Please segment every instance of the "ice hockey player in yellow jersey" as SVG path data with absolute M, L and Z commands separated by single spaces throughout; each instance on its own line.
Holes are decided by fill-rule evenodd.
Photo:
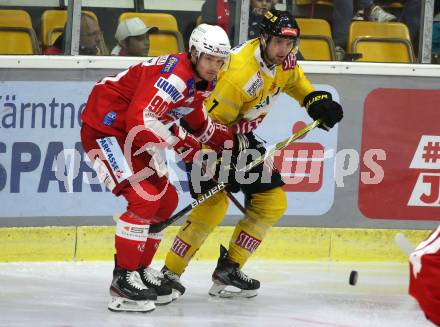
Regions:
M 255 149 L 264 154 L 264 146 L 254 138 L 253 132 L 263 120 L 277 96 L 283 92 L 294 98 L 306 109 L 313 120 L 322 119 L 324 123 L 320 127 L 328 130 L 343 118 L 342 106 L 332 100 L 331 93 L 315 90 L 296 61 L 300 33 L 297 23 L 291 14 L 285 11 L 272 10 L 266 13 L 261 24 L 261 33 L 259 37 L 248 41 L 233 49 L 229 61 L 219 76 L 217 85 L 207 101 L 206 108 L 208 115 L 214 120 L 229 126 L 236 135 L 236 148 L 240 150 L 247 149 Z M 209 291 L 209 295 L 225 297 L 237 296 L 248 297 L 256 296 L 260 285 L 259 281 L 244 274 L 241 269 L 251 255 L 261 243 L 267 232 L 283 215 L 287 206 L 286 196 L 282 188 L 283 183 L 280 174 L 273 170 L 270 182 L 264 182 L 261 177 L 251 184 L 243 185 L 229 181 L 232 191 L 240 191 L 244 192 L 246 214 L 237 224 L 230 241 L 228 251 L 224 246 L 220 246 L 220 257 L 213 275 L 213 285 Z M 223 219 L 228 207 L 228 199 L 225 191 L 221 191 L 193 209 L 188 218 L 179 231 L 166 258 L 163 273 L 178 294 L 182 295 L 185 290 L 179 279 L 196 251 L 200 248 L 207 237 Z M 234 293 L 227 291 L 226 286 L 233 286 L 241 290 Z M 261 176 L 263 168 L 261 164 L 256 170 Z M 216 184 L 204 188 L 205 191 Z

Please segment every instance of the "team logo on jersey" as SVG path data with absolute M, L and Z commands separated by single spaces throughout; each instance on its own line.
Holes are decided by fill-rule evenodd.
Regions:
M 103 120 L 103 124 L 107 126 L 111 126 L 113 124 L 117 117 L 117 114 L 114 112 L 110 112 L 106 114 Z
M 258 71 L 246 84 L 243 89 L 250 97 L 256 96 L 257 92 L 261 90 L 264 84 L 264 81 L 261 75 L 260 71 Z
M 163 67 L 161 71 L 162 74 L 166 73 L 170 73 L 172 72 L 179 61 L 180 60 L 176 57 L 174 56 L 169 56 Z
M 162 90 L 171 97 L 172 102 L 175 103 L 183 98 L 183 94 L 172 84 L 166 79 L 162 77 L 161 76 L 157 82 L 156 82 L 154 86 L 158 89 Z
M 297 60 L 295 55 L 291 53 L 286 57 L 282 65 L 282 69 L 285 71 L 286 70 L 294 69 L 295 65 L 296 67 Z

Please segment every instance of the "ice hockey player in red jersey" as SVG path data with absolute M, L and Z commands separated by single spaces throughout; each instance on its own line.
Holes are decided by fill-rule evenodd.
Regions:
M 150 58 L 112 77 L 106 77 L 95 85 L 89 96 L 86 107 L 81 117 L 83 122 L 81 133 L 82 144 L 91 161 L 100 181 L 117 196 L 122 195 L 128 202 L 126 212 L 122 214 L 116 226 L 115 245 L 116 251 L 113 278 L 110 288 L 111 299 L 107 308 L 113 311 L 152 311 L 156 304 L 166 304 L 173 300 L 171 281 L 164 281 L 160 272 L 151 268 L 150 264 L 162 237 L 161 233 L 149 233 L 149 226 L 167 220 L 177 206 L 178 198 L 175 188 L 168 182 L 166 164 L 160 154 L 159 147 L 173 148 L 185 162 L 191 162 L 200 147 L 200 143 L 207 143 L 213 150 L 220 151 L 225 141 L 232 140 L 232 135 L 226 126 L 211 121 L 203 109 L 203 103 L 215 86 L 217 74 L 229 55 L 230 47 L 227 35 L 220 27 L 202 24 L 191 33 L 189 44 L 190 52 Z M 194 135 L 172 122 L 184 117 Z
M 420 306 L 428 319 L 438 326 L 440 326 L 440 226 L 438 226 L 436 230 L 424 241 L 420 243 L 410 255 L 410 275 L 409 294 L 416 298 Z

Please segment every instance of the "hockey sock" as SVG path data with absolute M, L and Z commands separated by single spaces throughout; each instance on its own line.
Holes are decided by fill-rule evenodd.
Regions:
M 148 265 L 150 265 L 152 261 L 154 256 L 158 249 L 160 244 L 163 237 L 163 232 L 158 232 L 160 233 L 149 233 L 141 259 L 140 266 L 145 268 L 150 266 Z
M 118 267 L 130 270 L 135 270 L 139 268 L 141 259 L 146 241 L 147 242 L 149 226 L 145 220 L 130 212 L 124 212 L 118 221 L 116 227 L 115 243 L 116 253 L 116 263 Z
M 223 219 L 228 207 L 228 200 L 227 195 L 223 192 L 219 192 L 192 210 L 188 218 L 183 224 L 174 240 L 166 258 L 165 264 L 168 269 L 177 274 L 181 275 L 199 248 L 204 242 L 207 237 L 212 231 Z
M 278 187 L 264 192 L 252 194 L 248 205 L 246 209 L 246 215 L 237 225 L 230 241 L 228 258 L 232 261 L 238 263 L 242 267 L 255 250 L 256 250 L 264 238 L 267 232 L 282 216 L 286 209 L 287 204 L 285 194 L 281 187 Z
M 259 246 L 270 227 L 270 225 L 265 224 L 261 223 L 254 219 L 246 216 L 239 223 L 236 227 L 232 236 L 229 247 L 229 253 L 228 258 L 232 261 L 238 263 L 242 267 L 251 255 Z

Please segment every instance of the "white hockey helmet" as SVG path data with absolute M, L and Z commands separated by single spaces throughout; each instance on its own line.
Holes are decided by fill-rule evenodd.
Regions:
M 191 34 L 189 42 L 189 49 L 195 48 L 197 52 L 197 58 L 199 58 L 200 54 L 203 53 L 227 59 L 228 55 L 229 56 L 231 48 L 229 39 L 225 31 L 219 26 L 210 25 L 206 24 L 201 24 L 195 28 Z

